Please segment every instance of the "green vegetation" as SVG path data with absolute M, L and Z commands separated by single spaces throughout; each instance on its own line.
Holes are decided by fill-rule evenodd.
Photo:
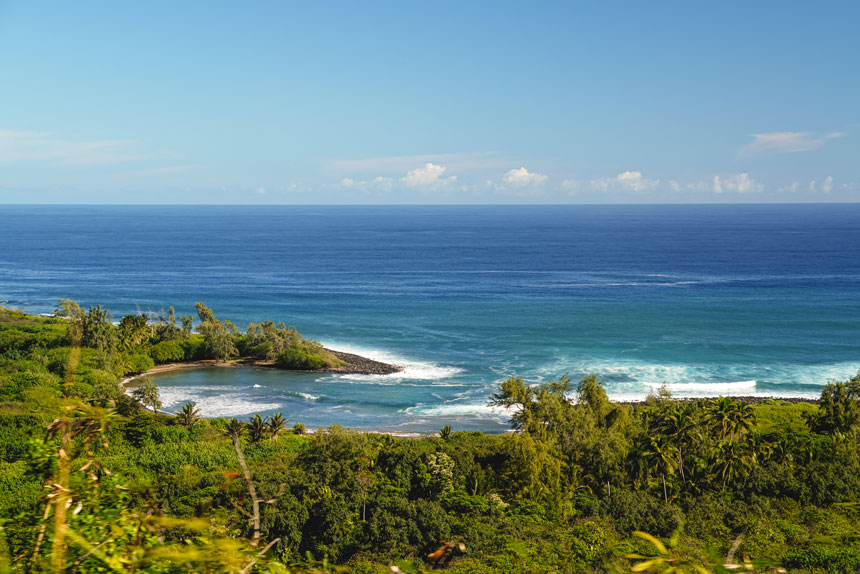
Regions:
M 860 376 L 824 387 L 820 406 L 772 401 L 753 406 L 731 399 L 674 401 L 662 394 L 637 407 L 610 403 L 597 376 L 574 383 L 565 377 L 534 387 L 515 377 L 504 382 L 489 402 L 509 409 L 515 432 L 499 436 L 442 429 L 438 436 L 410 440 L 350 431 L 334 426 L 308 436 L 300 422 L 289 433 L 283 416 L 253 417 L 250 422 L 202 418 L 192 402 L 173 415 L 157 413 L 158 388 L 146 379 L 128 396 L 116 382 L 123 376 L 182 353 L 183 360 L 212 356 L 280 357 L 296 337 L 293 329 L 265 324 L 244 336 L 202 307 L 200 334 L 192 334 L 190 321 L 169 316 L 154 322 L 130 316 L 114 327 L 106 310 L 61 303 L 62 320 L 0 310 L 0 572 L 318 572 L 344 570 L 362 572 L 420 571 L 438 567 L 453 573 L 528 572 L 703 572 L 764 571 L 776 565 L 792 572 L 860 572 Z

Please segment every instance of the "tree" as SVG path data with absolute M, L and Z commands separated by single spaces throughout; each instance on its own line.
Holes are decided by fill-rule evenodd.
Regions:
M 647 440 L 646 446 L 642 451 L 642 455 L 646 462 L 646 467 L 649 472 L 653 471 L 661 477 L 664 497 L 664 501 L 668 502 L 668 492 L 666 480 L 666 475 L 673 475 L 675 471 L 676 453 L 676 449 L 671 445 L 666 442 L 664 437 L 654 436 L 650 436 Z
M 509 495 L 513 497 L 538 499 L 553 496 L 560 491 L 562 463 L 557 449 L 547 443 L 534 439 L 531 435 L 524 433 L 514 433 L 504 437 L 505 451 L 507 462 L 502 473 L 503 483 L 507 486 Z
M 856 375 L 846 382 L 832 382 L 825 385 L 821 392 L 818 413 L 807 418 L 808 425 L 816 432 L 834 432 L 845 433 L 855 426 L 860 425 L 860 370 Z
M 715 433 L 719 435 L 719 440 L 724 441 L 728 433 L 731 428 L 735 409 L 734 402 L 730 397 L 720 397 L 710 401 L 705 408 L 705 419 L 711 426 Z
M 589 375 L 580 380 L 576 390 L 578 403 L 586 406 L 592 411 L 597 421 L 602 422 L 611 407 L 602 381 L 600 381 L 596 375 Z
M 268 419 L 267 427 L 272 439 L 277 439 L 281 432 L 283 432 L 286 427 L 288 420 L 283 418 L 282 413 L 276 413 Z
M 522 378 L 511 377 L 502 383 L 499 391 L 491 395 L 489 405 L 515 410 L 509 421 L 515 429 L 519 429 L 541 439 L 554 438 L 565 426 L 570 414 L 571 405 L 566 396 L 572 385 L 570 380 L 564 375 L 556 381 L 548 381 L 536 387 L 527 386 Z
M 194 407 L 197 405 L 193 402 L 190 402 L 183 405 L 180 410 L 176 415 L 176 421 L 180 424 L 184 426 L 189 430 L 200 420 L 200 411 Z
M 117 331 L 120 349 L 127 351 L 139 346 L 149 338 L 150 332 L 146 316 L 142 314 L 127 315 L 122 317 L 118 326 Z
M 237 440 L 244 434 L 245 430 L 245 425 L 237 420 L 236 418 L 232 418 L 226 425 L 224 431 L 226 435 L 232 439 Z
M 150 377 L 143 377 L 137 386 L 130 394 L 144 406 L 154 411 L 161 409 L 162 404 L 158 387 L 153 382 Z
M 366 521 L 366 503 L 368 490 L 375 484 L 375 477 L 372 472 L 366 469 L 361 469 L 356 476 L 356 483 L 358 484 L 362 499 L 362 512 L 361 517 L 362 521 Z
M 249 438 L 252 443 L 258 443 L 264 438 L 268 429 L 266 420 L 262 418 L 260 414 L 256 414 L 249 422 L 248 429 Z
M 444 440 L 446 440 L 450 438 L 451 433 L 451 429 L 450 425 L 445 425 L 440 429 L 439 436 Z
M 239 354 L 235 344 L 234 337 L 237 332 L 235 325 L 229 321 L 220 321 L 216 319 L 213 311 L 200 302 L 194 302 L 197 310 L 200 323 L 197 328 L 198 332 L 203 334 L 205 342 L 211 356 L 216 359 L 227 360 Z
M 193 329 L 193 315 L 182 315 L 180 319 L 182 326 L 182 331 L 184 336 L 188 338 L 191 334 Z
M 251 546 L 254 547 L 258 545 L 261 534 L 260 517 L 260 498 L 259 498 L 241 447 L 240 437 L 244 432 L 245 426 L 235 418 L 229 421 L 225 427 L 225 433 L 231 438 L 238 460 L 240 467 L 251 497 L 252 505 L 252 513 L 250 517 L 252 526 Z M 243 511 L 247 516 L 247 511 Z
M 657 418 L 655 426 L 655 430 L 665 435 L 668 442 L 677 452 L 677 466 L 682 480 L 686 485 L 686 478 L 684 468 L 684 453 L 685 449 L 701 439 L 701 435 L 698 430 L 698 426 L 692 406 L 676 404 L 671 406 L 664 407 L 657 412 Z
M 749 473 L 756 460 L 755 453 L 750 449 L 748 445 L 734 441 L 720 443 L 714 454 L 713 467 L 716 476 L 721 482 L 721 490 L 725 490 L 727 484 L 732 483 L 745 476 Z
M 736 432 L 739 439 L 745 433 L 749 432 L 755 425 L 755 412 L 749 404 L 744 402 L 735 402 L 735 406 L 731 418 L 730 440 L 734 440 Z
M 55 311 L 56 316 L 69 319 L 69 323 L 67 331 L 67 336 L 73 346 L 80 345 L 81 341 L 85 314 L 81 307 L 76 301 L 70 299 L 60 298 L 58 307 Z

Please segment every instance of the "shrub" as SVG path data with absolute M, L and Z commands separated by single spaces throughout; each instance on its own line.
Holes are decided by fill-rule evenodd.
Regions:
M 600 509 L 602 514 L 611 517 L 612 521 L 619 533 L 628 535 L 633 531 L 639 530 L 663 537 L 669 536 L 679 525 L 681 513 L 680 509 L 674 505 L 665 503 L 643 491 L 619 489 L 613 489 L 612 495 L 600 501 Z
M 182 361 L 186 358 L 186 350 L 181 342 L 174 340 L 169 340 L 158 343 L 150 349 L 150 354 L 155 364 L 159 364 Z
M 206 358 L 207 349 L 203 338 L 199 336 L 195 336 L 191 338 L 183 341 L 181 343 L 184 353 L 184 360 L 196 360 Z
M 849 547 L 834 547 L 817 544 L 801 549 L 790 549 L 786 554 L 783 561 L 783 565 L 789 568 L 797 568 L 806 570 L 823 569 L 827 572 L 835 574 L 856 571 L 860 568 L 860 549 Z
M 23 391 L 36 387 L 44 387 L 51 392 L 58 393 L 60 389 L 59 381 L 57 377 L 47 373 L 37 373 L 27 371 L 14 374 L 10 382 L 0 387 L 0 397 L 16 400 L 21 400 Z
M 124 363 L 128 373 L 140 373 L 152 369 L 154 365 L 152 358 L 148 355 L 141 353 L 133 353 L 124 356 Z

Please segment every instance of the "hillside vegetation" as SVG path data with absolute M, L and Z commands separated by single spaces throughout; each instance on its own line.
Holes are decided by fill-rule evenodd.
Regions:
M 256 416 L 248 422 L 201 418 L 193 403 L 173 415 L 158 413 L 158 387 L 146 379 L 128 395 L 116 383 L 121 377 L 165 362 L 244 355 L 309 368 L 328 359 L 321 348 L 285 326 L 262 323 L 242 333 L 199 303 L 197 333 L 192 333 L 193 318 L 125 316 L 115 325 L 100 306 L 85 311 L 65 300 L 56 319 L 0 310 L 0 572 L 382 572 L 427 570 L 437 567 L 453 573 L 536 572 L 725 572 L 725 563 L 738 565 L 730 571 L 860 572 L 860 376 L 824 386 L 819 405 L 770 401 L 754 406 L 729 398 L 678 402 L 659 395 L 638 406 L 613 404 L 596 375 L 575 383 L 564 377 L 534 387 L 515 377 L 504 382 L 488 401 L 510 411 L 513 432 L 503 435 L 458 432 L 446 427 L 436 437 L 402 439 L 332 427 L 307 436 L 300 422 Z

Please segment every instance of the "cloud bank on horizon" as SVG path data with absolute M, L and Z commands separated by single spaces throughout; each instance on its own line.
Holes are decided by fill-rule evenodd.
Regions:
M 71 6 L 60 2 L 6 5 L 0 11 L 0 63 L 6 89 L 0 91 L 0 203 L 320 203 L 631 203 L 860 201 L 859 76 L 851 73 L 860 42 L 851 25 L 860 17 L 860 3 L 791 7 L 772 1 L 704 6 L 685 3 L 628 4 L 622 12 L 612 7 L 545 4 L 526 6 L 441 1 L 433 6 L 341 3 L 332 7 L 265 2 L 253 6 L 227 5 L 215 10 L 158 1 L 144 5 Z M 813 25 L 829 31 L 811 42 L 794 41 Z

